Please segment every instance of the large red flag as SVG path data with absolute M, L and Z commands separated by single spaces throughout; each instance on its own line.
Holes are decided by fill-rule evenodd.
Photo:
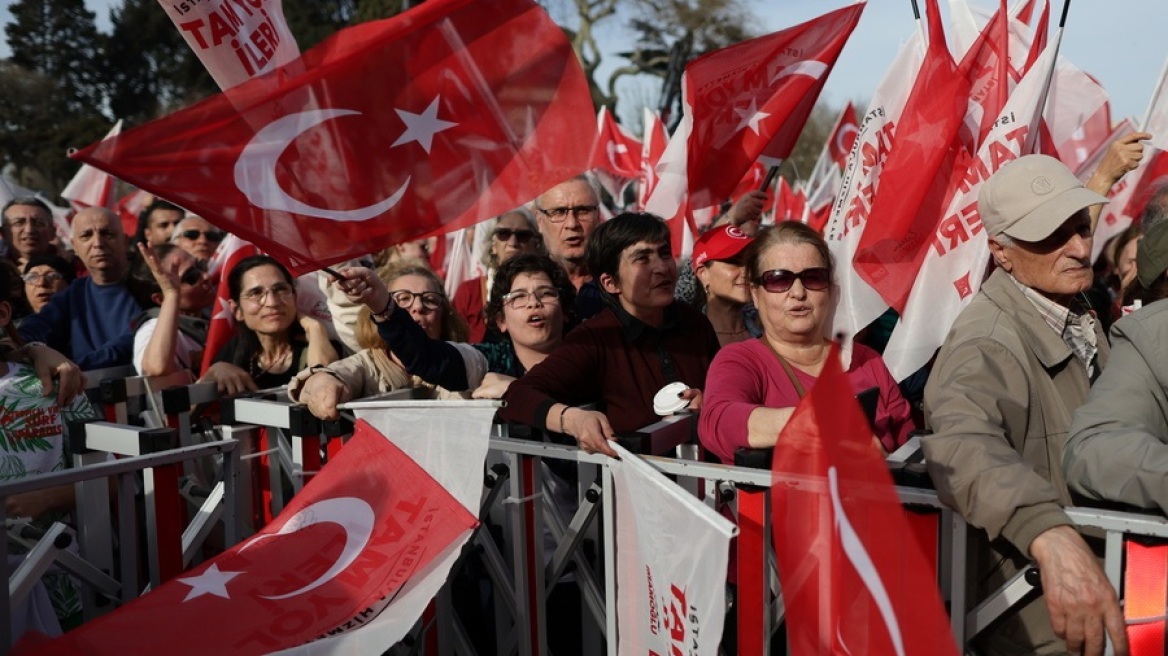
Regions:
M 772 496 L 772 524 L 781 586 L 787 615 L 788 641 L 792 654 L 838 654 L 948 656 L 958 654 L 939 595 L 934 574 L 908 525 L 885 464 L 874 445 L 873 435 L 840 365 L 837 346 L 828 357 L 822 373 L 779 436 L 774 453 Z
M 82 150 L 74 156 L 173 201 L 279 257 L 299 273 L 364 254 L 384 246 L 466 226 L 521 205 L 548 188 L 585 170 L 595 134 L 595 114 L 583 71 L 562 30 L 532 0 L 436 0 L 389 19 L 361 24 L 337 33 L 289 65 L 177 113 Z
M 354 435 L 336 457 L 297 494 L 277 519 L 252 538 L 114 612 L 81 627 L 52 642 L 15 650 L 27 654 L 261 654 L 300 645 L 351 624 L 358 625 L 392 600 L 399 589 L 451 543 L 474 528 L 478 521 L 421 467 L 367 423 L 359 419 Z
M 688 199 L 689 208 L 699 209 L 718 205 L 729 196 L 740 179 L 760 156 L 787 158 L 839 54 L 858 21 L 866 4 L 858 3 L 831 12 L 799 25 L 709 53 L 690 62 L 683 76 L 684 117 L 657 167 L 660 181 L 648 203 L 647 210 L 667 218 L 675 217 Z
M 892 307 L 902 312 L 920 264 L 947 199 L 951 174 L 961 146 L 958 138 L 969 100 L 969 80 L 953 61 L 946 44 L 939 9 L 936 2 L 926 2 L 929 27 L 929 42 L 924 61 L 903 111 L 882 171 L 880 188 L 872 203 L 867 226 L 863 232 L 853 262 L 858 274 Z

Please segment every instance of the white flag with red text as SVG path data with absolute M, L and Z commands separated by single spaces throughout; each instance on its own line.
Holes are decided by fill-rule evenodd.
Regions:
M 611 460 L 616 508 L 617 610 L 619 634 L 618 655 L 681 654 L 696 656 L 714 656 L 720 647 L 725 611 L 725 584 L 731 538 L 738 533 L 733 524 L 637 456 L 614 444 L 620 460 Z
M 193 0 L 159 0 L 160 5 L 179 31 L 188 45 L 204 65 L 221 90 L 226 90 L 252 78 L 274 70 L 296 59 L 301 54 L 285 20 L 281 0 L 226 0 L 216 3 Z
M 842 334 L 847 341 L 882 314 L 888 306 L 876 290 L 858 275 L 852 263 L 874 199 L 896 127 L 923 59 L 923 45 L 919 31 L 914 33 L 903 46 L 878 86 L 867 111 L 860 120 L 859 130 L 847 160 L 840 188 L 823 233 L 837 264 L 837 284 L 839 288 L 839 301 L 833 317 L 831 334 Z
M 982 146 L 966 167 L 966 171 L 931 239 L 922 268 L 914 283 L 901 319 L 894 329 L 884 353 L 884 359 L 894 377 L 900 381 L 924 366 L 940 346 L 957 316 L 977 292 L 984 278 L 989 258 L 988 244 L 978 211 L 977 202 L 981 184 L 1005 164 L 1023 155 L 1028 135 L 1041 120 L 1040 107 L 1058 48 L 1057 36 L 1011 95 Z

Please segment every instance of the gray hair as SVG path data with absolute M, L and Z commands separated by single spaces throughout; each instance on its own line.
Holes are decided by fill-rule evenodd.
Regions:
M 1153 183 L 1147 202 L 1137 220 L 1140 226 L 1142 234 L 1146 234 L 1153 227 L 1168 220 L 1168 179 L 1162 178 Z
M 519 214 L 525 219 L 528 225 L 535 234 L 535 239 L 543 240 L 539 230 L 533 210 L 526 206 L 521 206 L 505 212 L 492 219 L 479 225 L 482 232 L 480 243 L 484 245 L 480 261 L 486 268 L 491 269 L 497 268 L 500 264 L 493 255 L 492 242 L 495 228 L 503 217 L 510 214 Z M 544 248 L 540 247 L 538 252 L 543 252 Z
M 585 183 L 591 190 L 598 203 L 602 203 L 602 189 L 600 184 L 596 177 L 589 172 L 585 172 L 577 175 L 553 186 L 553 188 L 565 183 L 579 181 Z M 549 190 L 546 190 L 530 202 L 530 206 L 532 210 L 537 211 L 541 209 L 539 203 L 539 197 Z

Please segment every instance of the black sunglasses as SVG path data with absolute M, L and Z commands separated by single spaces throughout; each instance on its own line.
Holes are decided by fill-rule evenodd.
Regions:
M 517 239 L 518 243 L 523 244 L 527 243 L 536 235 L 533 231 L 524 229 L 514 230 L 506 228 L 499 228 L 494 231 L 494 238 L 502 242 L 508 242 L 514 237 Z
M 206 264 L 199 262 L 187 269 L 180 277 L 180 283 L 189 286 L 194 286 L 203 280 L 206 275 Z
M 805 289 L 815 291 L 821 291 L 827 289 L 831 283 L 831 276 L 827 268 L 815 267 L 798 272 L 794 272 L 783 269 L 777 269 L 764 272 L 753 280 L 754 284 L 763 287 L 768 293 L 784 293 L 790 290 L 796 280 L 801 281 Z
M 208 241 L 215 242 L 221 242 L 224 238 L 224 232 L 210 230 L 206 231 L 201 231 L 194 229 L 186 230 L 179 233 L 180 237 L 193 241 L 198 239 L 200 235 L 205 236 Z

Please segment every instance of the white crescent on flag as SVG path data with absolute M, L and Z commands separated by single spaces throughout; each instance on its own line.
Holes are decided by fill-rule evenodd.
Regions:
M 771 85 L 785 77 L 796 75 L 804 75 L 816 80 L 820 79 L 828 69 L 828 65 L 822 62 L 814 60 L 805 60 L 787 66 L 777 72 L 770 80 Z
M 291 142 L 304 132 L 320 124 L 337 117 L 361 114 L 353 110 L 337 109 L 321 109 L 290 114 L 274 121 L 258 131 L 241 152 L 234 169 L 235 184 L 253 205 L 268 210 L 281 211 L 337 221 L 364 221 L 390 211 L 400 200 L 411 182 L 409 177 L 395 193 L 376 204 L 350 210 L 335 210 L 312 206 L 288 195 L 281 187 L 276 177 L 275 164 Z
M 312 525 L 328 522 L 341 526 L 345 532 L 345 543 L 341 553 L 332 567 L 314 581 L 300 588 L 281 595 L 263 595 L 266 599 L 281 600 L 302 594 L 323 585 L 343 571 L 357 559 L 371 537 L 375 518 L 373 510 L 367 502 L 357 497 L 338 497 L 317 502 L 306 507 L 289 519 L 276 533 L 258 536 L 241 548 L 240 553 L 263 539 L 290 534 Z

